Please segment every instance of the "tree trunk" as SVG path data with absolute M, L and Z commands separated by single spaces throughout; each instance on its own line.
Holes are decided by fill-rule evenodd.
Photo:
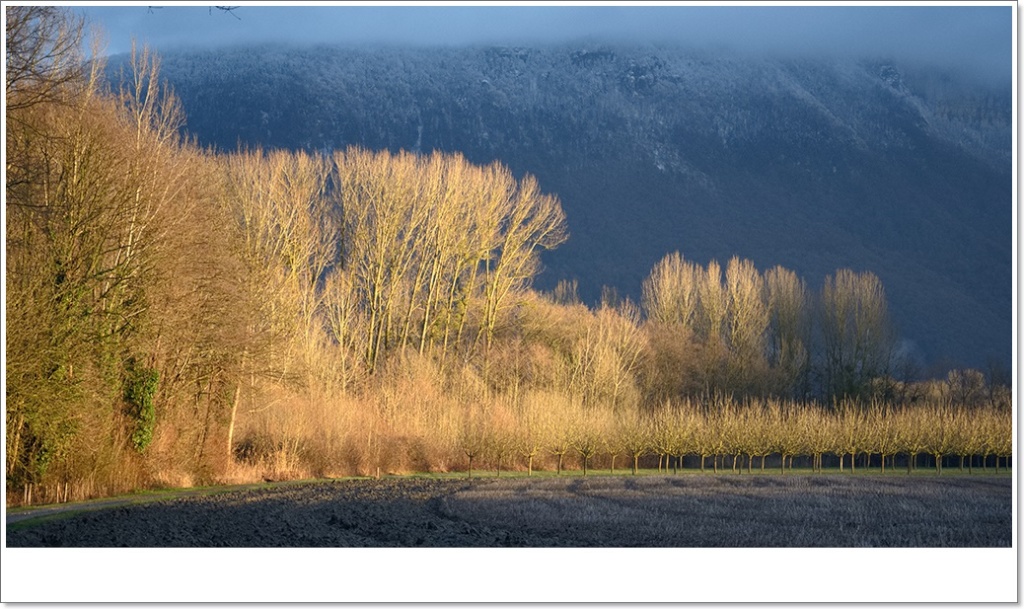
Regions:
M 586 477 L 587 475 L 587 470 L 588 458 L 585 454 L 583 457 L 583 476 Z
M 562 464 L 563 454 L 560 453 L 556 456 L 558 457 L 557 464 L 557 475 L 560 475 L 562 471 Z
M 241 389 L 241 382 L 238 381 L 234 394 L 231 407 L 228 425 L 226 450 L 227 462 L 229 466 L 234 463 L 233 454 L 233 439 L 235 424 Z
M 633 476 L 637 474 L 638 467 L 638 463 L 639 455 L 634 453 L 633 457 L 632 472 Z
M 615 463 L 616 455 L 612 454 L 611 457 L 611 463 L 610 470 L 611 474 L 614 474 L 614 467 Z
M 468 467 L 467 478 L 472 478 L 472 466 L 473 458 L 472 456 L 468 456 L 469 465 Z
M 19 412 L 17 423 L 15 425 L 15 432 L 13 442 L 8 443 L 7 448 L 8 448 L 7 461 L 5 465 L 5 470 L 9 478 L 14 473 L 14 467 L 18 462 L 21 438 L 21 433 L 24 426 L 24 414 Z
M 532 476 L 532 471 L 533 455 L 528 456 L 528 476 Z
M 780 473 L 785 475 L 785 471 L 786 457 L 785 453 L 780 453 L 781 458 L 780 461 Z
M 851 463 L 850 461 L 851 469 L 851 474 L 855 473 L 855 462 L 856 452 L 854 451 L 850 453 L 851 455 Z

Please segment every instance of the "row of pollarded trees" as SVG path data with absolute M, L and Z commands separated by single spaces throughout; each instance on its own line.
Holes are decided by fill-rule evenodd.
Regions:
M 686 345 L 690 360 L 676 362 L 675 385 L 663 388 L 665 399 L 685 395 L 772 395 L 803 399 L 817 393 L 828 400 L 850 398 L 863 400 L 881 396 L 894 369 L 894 333 L 890 323 L 884 290 L 878 278 L 870 272 L 857 273 L 845 268 L 826 278 L 818 299 L 792 270 L 776 266 L 761 274 L 750 261 L 732 257 L 724 271 L 714 259 L 704 268 L 674 252 L 658 262 L 643 285 L 643 306 L 648 323 L 655 325 L 668 341 Z
M 864 407 L 847 402 L 835 411 L 808 404 L 773 401 L 730 402 L 715 408 L 691 402 L 664 407 L 648 417 L 632 413 L 618 413 L 606 408 L 588 408 L 579 403 L 563 403 L 564 412 L 554 415 L 533 401 L 527 401 L 514 416 L 495 419 L 475 418 L 468 420 L 458 440 L 471 472 L 475 462 L 499 469 L 516 467 L 532 473 L 537 462 L 555 460 L 555 471 L 562 473 L 568 459 L 575 459 L 585 475 L 598 456 L 614 471 L 617 462 L 629 464 L 635 474 L 641 457 L 658 456 L 658 470 L 679 469 L 685 457 L 698 457 L 700 471 L 730 469 L 734 472 L 764 470 L 767 457 L 777 459 L 783 474 L 796 457 L 808 457 L 815 472 L 824 470 L 824 456 L 830 455 L 841 470 L 857 470 L 857 462 L 874 464 L 883 471 L 896 468 L 896 455 L 903 456 L 908 473 L 917 468 L 921 455 L 932 456 L 936 473 L 941 473 L 943 464 L 953 460 L 961 471 L 993 465 L 998 473 L 1001 461 L 1007 465 L 1012 453 L 1012 419 L 1009 407 L 968 409 L 932 404 L 895 409 L 879 403 Z

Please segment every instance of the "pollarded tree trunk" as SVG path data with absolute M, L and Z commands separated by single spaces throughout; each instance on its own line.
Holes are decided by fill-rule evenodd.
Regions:
M 634 453 L 633 457 L 632 472 L 633 476 L 637 474 L 638 467 L 638 463 L 639 455 Z

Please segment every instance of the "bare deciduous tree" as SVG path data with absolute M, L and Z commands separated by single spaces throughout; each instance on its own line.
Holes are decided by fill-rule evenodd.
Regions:
M 657 263 L 642 286 L 642 307 L 648 320 L 665 326 L 678 325 L 690 328 L 694 325 L 698 302 L 698 281 L 702 270 L 695 264 L 685 260 L 678 251 L 667 256 Z
M 752 262 L 733 257 L 728 264 L 725 272 L 728 318 L 728 343 L 730 351 L 730 377 L 729 388 L 744 394 L 755 393 L 757 388 L 764 385 L 766 332 L 769 320 L 769 312 L 765 296 L 764 281 Z
M 805 282 L 790 270 L 777 266 L 764 273 L 770 318 L 768 330 L 768 347 L 769 361 L 778 379 L 776 392 L 794 398 L 805 398 L 810 389 L 807 385 L 810 363 L 810 316 Z
M 822 331 L 824 346 L 824 364 L 825 382 L 829 396 L 862 399 L 869 397 L 873 380 L 888 375 L 890 371 L 894 340 L 892 328 L 889 320 L 885 293 L 879 278 L 870 272 L 856 273 L 847 269 L 841 269 L 832 276 L 826 277 L 822 292 Z
M 5 9 L 6 33 L 6 66 L 5 75 L 6 109 L 10 119 L 12 113 L 40 103 L 58 101 L 67 87 L 75 87 L 83 82 L 85 62 L 81 46 L 85 21 L 66 7 L 50 6 L 9 6 Z

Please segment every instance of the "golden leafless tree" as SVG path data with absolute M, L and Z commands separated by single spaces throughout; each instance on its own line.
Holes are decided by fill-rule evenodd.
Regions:
M 769 321 L 769 315 L 763 278 L 750 261 L 732 257 L 727 266 L 725 276 L 728 315 L 727 332 L 729 351 L 729 388 L 742 394 L 749 394 L 764 386 L 766 368 L 765 353 L 766 333 Z

